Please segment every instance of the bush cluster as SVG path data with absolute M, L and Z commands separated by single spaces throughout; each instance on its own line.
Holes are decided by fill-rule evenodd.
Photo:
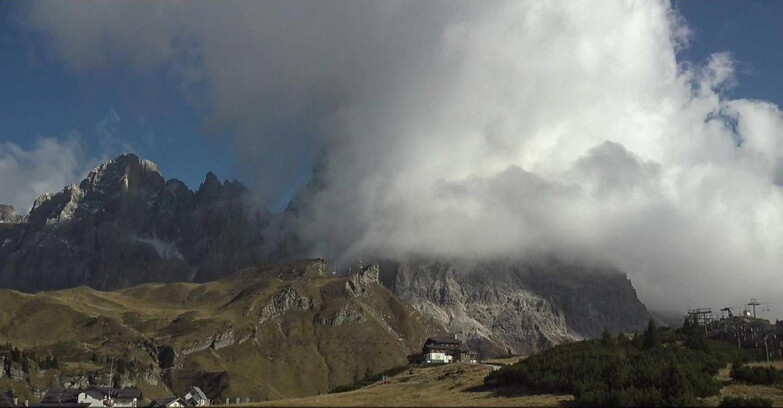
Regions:
M 735 363 L 730 372 L 731 378 L 740 381 L 751 384 L 757 384 L 766 385 L 777 384 L 783 381 L 783 376 L 780 371 L 772 367 L 764 367 L 758 366 L 752 367 L 739 363 Z
M 724 343 L 704 339 L 701 331 L 686 327 L 677 332 L 659 330 L 651 321 L 645 332 L 630 339 L 622 334 L 616 338 L 606 333 L 599 339 L 558 346 L 490 374 L 484 381 L 488 386 L 505 385 L 522 386 L 538 392 L 573 394 L 579 405 L 621 406 L 693 406 L 697 398 L 710 396 L 719 393 L 721 384 L 713 378 L 717 371 L 731 361 L 744 358 L 744 352 Z
M 23 372 L 29 373 L 32 362 L 38 365 L 39 368 L 44 369 L 48 369 L 59 368 L 59 363 L 57 357 L 47 356 L 40 358 L 33 352 L 25 351 L 13 346 L 13 344 L 9 342 L 9 343 L 0 344 L 0 354 L 6 356 L 6 364 L 10 366 L 10 364 L 17 363 L 21 365 Z M 5 369 L 5 367 L 0 367 L 0 370 Z

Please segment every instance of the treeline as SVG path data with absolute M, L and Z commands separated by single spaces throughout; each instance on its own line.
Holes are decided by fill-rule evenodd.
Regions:
M 12 364 L 17 363 L 21 365 L 23 372 L 29 373 L 31 367 L 31 363 L 35 363 L 40 369 L 55 369 L 60 367 L 57 356 L 49 356 L 39 357 L 33 352 L 29 352 L 15 347 L 12 343 L 8 342 L 9 343 L 0 344 L 0 355 L 6 356 L 6 367 L 0 367 L 0 369 L 7 369 Z
M 630 338 L 623 334 L 615 336 L 605 331 L 601 339 L 584 341 L 558 346 L 496 371 L 487 376 L 484 383 L 489 386 L 520 386 L 535 392 L 573 394 L 578 405 L 615 406 L 691 406 L 697 403 L 696 399 L 716 395 L 722 386 L 714 377 L 718 370 L 730 362 L 750 360 L 754 357 L 752 352 L 735 348 L 727 343 L 705 339 L 703 329 L 688 323 L 678 331 L 661 330 L 651 321 L 645 331 Z

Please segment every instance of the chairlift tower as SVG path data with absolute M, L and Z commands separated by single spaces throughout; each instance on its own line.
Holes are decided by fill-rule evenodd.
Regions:
M 759 303 L 757 298 L 751 298 L 749 303 L 747 305 L 752 307 L 752 312 L 754 320 L 756 317 L 756 306 L 760 306 L 761 304 Z

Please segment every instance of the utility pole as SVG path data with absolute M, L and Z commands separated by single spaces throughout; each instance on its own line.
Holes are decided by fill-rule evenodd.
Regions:
M 756 316 L 756 306 L 759 306 L 760 304 L 757 298 L 751 298 L 749 303 L 747 305 L 752 307 L 753 317 L 755 320 Z

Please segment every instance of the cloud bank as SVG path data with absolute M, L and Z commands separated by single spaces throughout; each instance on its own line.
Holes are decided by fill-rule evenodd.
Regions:
M 732 56 L 716 53 L 708 61 L 678 62 L 677 53 L 688 41 L 687 25 L 665 1 L 608 1 L 586 2 L 516 1 L 466 2 L 373 1 L 351 2 L 337 0 L 325 2 L 300 1 L 151 3 L 102 1 L 81 3 L 37 2 L 27 5 L 29 28 L 45 34 L 49 51 L 77 75 L 121 67 L 139 75 L 162 68 L 180 83 L 184 98 L 205 112 L 204 131 L 229 135 L 262 200 L 270 201 L 287 192 L 318 162 L 320 190 L 313 191 L 302 209 L 298 234 L 315 245 L 315 252 L 350 259 L 360 251 L 398 256 L 421 253 L 445 256 L 498 256 L 553 252 L 608 260 L 629 274 L 644 301 L 655 307 L 687 307 L 776 295 L 783 290 L 778 271 L 783 255 L 783 138 L 783 117 L 778 107 L 763 101 L 728 99 L 723 92 L 734 83 Z
M 109 109 L 104 117 L 96 122 L 85 134 L 72 129 L 57 136 L 38 136 L 30 146 L 24 147 L 11 142 L 0 143 L 0 204 L 9 204 L 15 207 L 16 212 L 23 215 L 29 212 L 35 199 L 46 193 L 58 192 L 65 186 L 81 181 L 88 172 L 97 164 L 112 158 L 122 153 L 135 151 L 134 146 L 119 134 L 118 127 L 121 118 L 114 109 Z
M 34 200 L 42 194 L 60 191 L 63 187 L 82 177 L 86 169 L 84 165 L 85 154 L 78 139 L 74 134 L 61 140 L 53 138 L 41 138 L 29 149 L 24 149 L 13 143 L 0 143 L 0 203 L 13 205 L 19 214 L 26 214 L 30 209 Z

